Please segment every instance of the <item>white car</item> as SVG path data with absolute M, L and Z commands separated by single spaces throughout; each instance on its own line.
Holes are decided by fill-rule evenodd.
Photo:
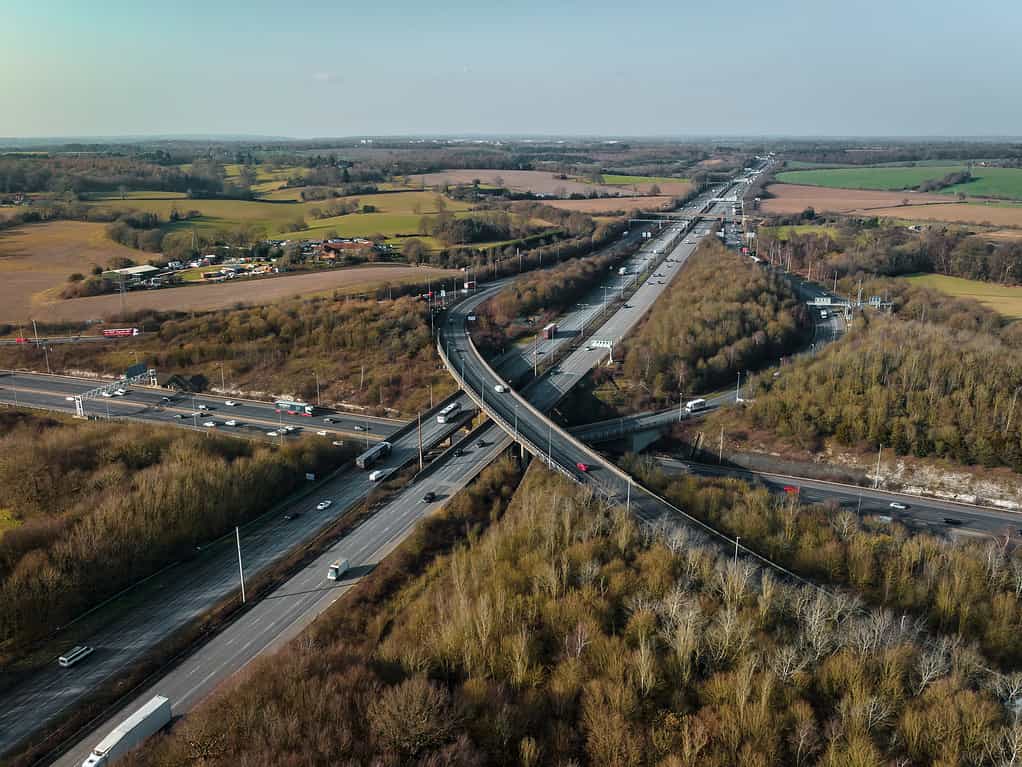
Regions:
M 66 396 L 65 399 L 67 401 L 74 401 L 76 397 L 72 396 Z
M 505 385 L 501 384 L 497 384 L 494 386 L 494 390 L 498 393 L 503 393 L 507 391 L 507 387 Z
M 323 437 L 327 436 L 328 432 L 324 430 L 320 430 L 316 432 L 317 436 L 319 436 Z
M 236 402 L 232 400 L 228 400 L 224 402 L 224 405 L 228 407 L 233 407 L 238 406 Z
M 117 396 L 123 396 L 125 395 L 129 392 L 121 387 L 114 392 Z
M 208 406 L 204 404 L 198 404 L 198 410 L 202 411 L 205 410 L 210 410 L 209 406 Z
M 114 396 L 111 392 L 105 390 L 101 392 L 101 396 L 107 398 Z
M 205 427 L 215 427 L 215 424 L 216 425 L 214 421 L 207 421 L 203 423 L 204 428 Z
M 234 427 L 238 425 L 237 421 L 233 419 L 232 419 L 225 421 L 225 426 Z
M 892 502 L 888 505 L 892 508 L 900 510 L 905 510 L 909 508 L 906 504 L 899 502 Z
M 319 510 L 324 510 L 331 506 L 332 500 L 326 499 L 328 500 L 324 500 L 317 504 L 316 509 Z
M 265 434 L 269 437 L 277 437 L 278 433 L 275 431 L 270 431 Z

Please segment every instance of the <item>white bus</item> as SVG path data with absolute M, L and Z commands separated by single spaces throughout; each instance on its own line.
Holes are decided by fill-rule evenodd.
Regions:
M 686 403 L 685 408 L 688 413 L 692 413 L 700 411 L 707 407 L 706 399 L 694 399 Z
M 69 652 L 59 657 L 58 662 L 61 667 L 69 667 L 80 661 L 92 653 L 95 649 L 90 646 L 76 646 Z
M 436 419 L 438 423 L 442 424 L 446 423 L 456 415 L 461 410 L 461 406 L 460 402 L 452 402 L 446 406 L 437 414 Z
M 379 459 L 389 454 L 391 450 L 391 443 L 385 441 L 378 444 L 359 455 L 356 459 L 356 465 L 361 469 L 368 469 Z

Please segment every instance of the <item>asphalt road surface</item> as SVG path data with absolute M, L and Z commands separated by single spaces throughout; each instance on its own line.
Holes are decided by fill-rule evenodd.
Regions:
M 170 696 L 176 713 L 183 713 L 221 682 L 263 651 L 275 648 L 305 627 L 344 591 L 326 578 L 326 570 L 332 560 L 343 556 L 353 563 L 352 580 L 368 573 L 376 563 L 409 534 L 421 517 L 444 503 L 467 484 L 490 462 L 513 443 L 497 426 L 491 425 L 472 437 L 472 443 L 463 447 L 463 454 L 457 457 L 452 449 L 433 463 L 424 479 L 411 485 L 352 533 L 344 537 L 309 566 L 304 568 L 179 666 L 168 673 L 85 736 L 56 763 L 62 765 L 77 765 L 111 728 L 156 693 Z M 573 329 L 580 329 L 602 310 L 595 298 L 603 289 L 594 290 L 593 297 L 561 320 L 565 331 L 539 348 L 547 354 L 571 340 Z M 98 649 L 88 661 L 57 676 L 87 688 L 99 682 L 82 679 L 100 653 L 98 644 L 86 639 Z M 505 360 L 507 378 L 531 364 L 530 349 L 518 349 Z M 236 587 L 236 572 L 229 540 L 224 543 L 223 575 L 227 592 Z M 462 304 L 460 323 L 471 310 L 500 287 L 485 288 Z M 636 262 L 649 258 L 653 250 L 676 229 L 666 226 L 662 234 L 644 247 Z M 652 279 L 656 289 L 644 291 L 639 303 L 647 309 L 668 280 Z M 548 398 L 543 392 L 557 392 L 557 400 L 568 390 L 544 389 L 544 377 L 534 384 L 540 403 Z M 626 286 L 629 278 L 614 278 L 607 292 Z M 422 501 L 426 491 L 437 493 L 432 504 Z M 602 355 L 586 353 L 594 365 Z M 582 362 L 571 366 L 583 377 Z M 671 276 L 679 264 L 669 264 Z M 248 559 L 247 544 L 243 538 L 242 546 Z M 685 246 L 689 254 L 694 248 L 694 243 Z M 636 312 L 632 325 L 642 315 Z
M 410 532 L 421 517 L 443 505 L 510 445 L 512 439 L 492 424 L 473 435 L 471 443 L 462 447 L 462 455 L 455 455 L 453 448 L 435 461 L 422 481 L 414 483 L 311 564 L 300 571 L 199 650 L 85 735 L 56 764 L 77 766 L 95 744 L 120 721 L 156 693 L 171 698 L 175 713 L 183 713 L 221 682 L 263 651 L 275 649 L 299 632 L 343 593 L 344 588 L 326 579 L 327 566 L 337 558 L 346 557 L 353 566 L 349 582 L 366 574 Z M 79 666 L 66 670 L 57 668 L 53 690 L 58 697 L 72 685 L 85 691 L 104 679 L 91 669 L 103 648 L 98 640 L 87 637 L 72 642 L 93 644 L 98 651 Z M 197 572 L 194 577 L 195 587 L 201 589 L 210 577 L 222 578 L 223 595 L 237 589 L 236 565 L 230 538 L 218 544 L 223 547 L 216 574 Z M 540 347 L 547 354 L 572 340 L 571 328 L 581 328 L 599 309 L 594 298 L 562 319 L 566 330 Z M 366 473 L 349 472 L 357 476 L 347 478 L 352 490 L 324 514 L 356 501 L 368 491 Z M 527 349 L 518 348 L 504 360 L 509 376 L 532 363 Z M 467 300 L 465 306 L 474 307 L 501 287 L 503 283 L 485 288 Z M 243 536 L 242 545 L 247 569 L 250 573 L 251 543 Z M 279 548 L 284 552 L 311 535 L 310 529 Z M 664 235 L 645 247 L 640 259 L 671 233 L 665 229 Z M 194 618 L 215 601 L 203 600 L 190 615 Z M 425 503 L 423 499 L 428 490 L 436 494 L 435 502 Z M 307 502 L 313 506 L 324 495 L 319 492 Z M 129 625 L 141 616 L 124 616 Z M 307 512 L 289 525 L 314 515 Z M 37 726 L 43 719 L 34 716 L 32 726 Z M 271 531 L 266 539 L 279 540 Z M 9 747 L 0 739 L 0 749 Z M 6 723 L 0 718 L 0 731 Z M 395 444 L 394 457 L 400 452 Z
M 206 430 L 203 424 L 212 420 L 216 429 L 251 436 L 265 436 L 272 430 L 279 435 L 281 426 L 295 426 L 294 437 L 300 432 L 326 431 L 330 435 L 353 437 L 377 441 L 400 428 L 405 422 L 393 419 L 334 412 L 319 407 L 312 417 L 275 412 L 274 403 L 210 395 L 195 395 L 154 388 L 131 385 L 125 396 L 99 397 L 85 401 L 85 413 L 93 418 L 120 417 Z M 111 382 L 54 375 L 1 371 L 0 376 L 0 403 L 42 408 L 71 413 L 75 412 L 74 396 Z M 224 424 L 228 420 L 235 420 L 239 424 L 233 428 Z M 234 407 L 225 406 L 226 401 L 236 402 Z
M 843 509 L 853 511 L 863 516 L 888 517 L 907 526 L 939 534 L 949 534 L 953 536 L 1002 536 L 1007 534 L 1017 538 L 1022 532 L 1022 513 L 866 488 L 838 483 L 763 472 L 756 472 L 734 467 L 689 462 L 665 456 L 657 456 L 656 461 L 666 472 L 713 476 L 733 477 L 762 485 L 774 492 L 784 493 L 786 488 L 792 488 L 802 503 L 832 503 Z M 892 502 L 907 507 L 903 509 L 891 507 Z
M 23 682 L 0 695 L 0 754 L 57 714 L 143 656 L 150 649 L 239 588 L 234 536 L 230 535 L 201 549 L 193 559 L 170 566 L 128 593 L 58 632 L 56 643 L 62 652 L 78 644 L 89 644 L 97 650 L 85 661 L 68 670 L 54 663 L 34 673 Z M 312 494 L 249 523 L 241 531 L 241 546 L 247 576 L 256 574 L 310 538 L 366 496 L 373 486 L 366 473 L 351 466 L 327 481 Z M 374 467 L 392 471 L 418 457 L 418 434 L 412 427 L 393 442 L 393 452 Z M 379 515 L 364 523 L 358 540 L 379 541 L 388 538 L 394 523 Z M 458 429 L 456 424 L 439 424 L 432 418 L 423 422 L 423 443 L 428 449 Z M 328 499 L 333 501 L 328 509 L 316 510 L 317 503 Z M 472 403 L 462 395 L 459 399 L 468 410 Z M 349 552 L 353 556 L 365 556 L 358 548 Z M 342 541 L 341 548 L 347 551 L 350 544 Z M 285 521 L 284 514 L 297 515 Z

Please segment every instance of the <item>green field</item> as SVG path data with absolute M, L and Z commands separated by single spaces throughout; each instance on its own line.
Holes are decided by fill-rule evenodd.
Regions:
M 685 183 L 689 180 L 683 178 L 679 178 L 652 176 L 620 175 L 616 174 L 603 174 L 603 183 L 610 185 L 658 184 L 673 183 Z
M 779 240 L 784 241 L 788 239 L 792 234 L 801 234 L 814 233 L 822 235 L 827 235 L 833 238 L 837 238 L 837 228 L 833 226 L 808 224 L 804 225 L 796 225 L 772 227 L 761 227 L 760 231 L 771 234 Z
M 986 282 L 933 274 L 924 274 L 904 278 L 913 283 L 935 289 L 952 296 L 970 298 L 975 300 L 1011 320 L 1022 318 L 1022 287 L 1007 287 Z
M 890 191 L 908 189 L 915 187 L 927 180 L 938 179 L 950 173 L 964 170 L 964 166 L 957 165 L 925 167 L 872 167 L 790 171 L 777 174 L 777 180 L 785 183 L 826 187 Z
M 950 173 L 965 170 L 965 165 L 921 165 L 917 167 L 882 167 L 842 168 L 788 171 L 777 174 L 777 180 L 786 183 L 825 187 L 893 191 L 913 188 L 925 181 L 938 179 Z M 960 192 L 971 197 L 991 197 L 1007 199 L 1022 199 L 1022 169 L 987 167 L 974 167 L 972 171 L 975 180 L 940 190 L 939 194 L 954 195 Z
M 336 217 L 317 219 L 311 216 L 312 209 L 325 209 L 332 201 L 261 200 L 189 199 L 178 193 L 162 192 L 131 192 L 124 201 L 117 195 L 100 196 L 88 201 L 91 206 L 154 212 L 166 219 L 175 208 L 182 213 L 193 210 L 201 212 L 200 217 L 165 226 L 169 229 L 194 229 L 200 233 L 248 226 L 260 230 L 266 237 L 317 237 L 332 230 L 345 237 L 367 236 L 380 233 L 390 236 L 417 233 L 420 215 L 437 213 L 436 194 L 432 192 L 411 191 L 400 193 L 359 195 L 355 197 L 361 205 L 373 205 L 378 211 L 373 213 L 354 213 Z M 471 204 L 445 199 L 446 209 L 458 213 L 470 210 Z M 303 218 L 309 228 L 298 232 L 288 232 L 289 224 Z

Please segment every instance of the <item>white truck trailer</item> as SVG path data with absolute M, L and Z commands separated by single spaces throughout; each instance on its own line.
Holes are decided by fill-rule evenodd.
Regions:
M 109 764 L 166 726 L 171 720 L 171 706 L 167 697 L 155 696 L 120 724 L 100 742 L 82 764 L 82 767 L 99 767 Z

